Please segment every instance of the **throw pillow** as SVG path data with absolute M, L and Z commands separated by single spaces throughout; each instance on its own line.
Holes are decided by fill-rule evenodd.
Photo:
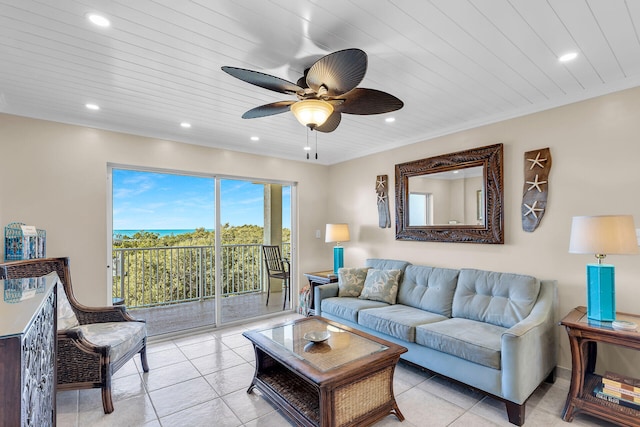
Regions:
M 366 268 L 340 268 L 338 271 L 338 297 L 357 297 L 361 294 L 369 268 L 365 267 Z
M 70 329 L 79 325 L 77 318 L 68 300 L 65 292 L 63 286 L 59 281 L 57 289 L 57 330 L 63 330 Z
M 361 299 L 365 299 L 384 302 L 391 304 L 395 304 L 397 295 L 401 270 L 391 269 L 393 270 L 383 270 L 372 269 L 368 270 L 365 282 L 364 287 L 359 297 Z

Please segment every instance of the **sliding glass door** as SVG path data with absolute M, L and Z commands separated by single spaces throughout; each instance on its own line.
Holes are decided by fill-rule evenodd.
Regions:
M 262 244 L 278 244 L 286 256 L 291 256 L 291 185 L 267 182 L 255 182 L 238 178 L 225 178 L 163 171 L 132 169 L 112 166 L 109 171 L 111 189 L 109 229 L 112 237 L 109 242 L 110 284 L 115 303 L 123 302 L 136 316 L 147 319 L 150 336 L 210 325 L 234 322 L 282 310 L 283 296 L 280 283 L 271 282 L 270 304 L 266 304 L 267 290 L 262 252 Z

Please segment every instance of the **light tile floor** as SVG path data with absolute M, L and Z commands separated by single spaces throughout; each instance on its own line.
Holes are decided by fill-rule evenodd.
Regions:
M 106 426 L 131 427 L 137 426 L 154 427 L 160 426 L 276 427 L 293 425 L 255 391 L 251 394 L 245 393 L 255 370 L 253 348 L 241 334 L 245 330 L 277 323 L 299 317 L 294 313 L 238 327 L 186 334 L 161 341 L 152 341 L 148 346 L 149 373 L 143 373 L 138 356 L 118 371 L 113 381 L 113 396 L 115 411 L 108 415 L 103 414 L 100 389 L 61 392 L 57 393 L 57 426 L 62 427 Z M 393 416 L 389 416 L 377 423 L 375 427 L 510 426 L 503 403 L 440 379 L 401 362 L 395 370 L 394 389 L 397 402 L 406 419 L 402 424 Z M 528 401 L 526 409 L 526 426 L 609 426 L 610 424 L 589 416 L 578 414 L 572 424 L 565 423 L 560 416 L 569 387 L 569 380 L 559 377 L 553 385 L 543 383 Z

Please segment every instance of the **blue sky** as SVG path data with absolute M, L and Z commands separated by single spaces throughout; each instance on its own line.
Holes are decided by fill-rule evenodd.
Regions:
M 195 229 L 201 226 L 212 230 L 215 224 L 214 191 L 214 179 L 211 178 L 117 169 L 113 169 L 112 179 L 113 185 L 113 230 Z M 221 180 L 221 223 L 228 223 L 235 226 L 249 224 L 263 226 L 263 186 L 246 181 L 234 180 Z M 290 187 L 284 187 L 283 192 L 283 227 L 290 228 Z

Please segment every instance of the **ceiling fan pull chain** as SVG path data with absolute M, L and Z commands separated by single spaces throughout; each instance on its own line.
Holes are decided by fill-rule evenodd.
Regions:
M 315 158 L 317 161 L 318 157 L 317 141 L 318 139 L 318 132 L 315 132 Z
M 310 129 L 308 128 L 306 128 L 306 158 L 309 159 L 309 153 L 310 149 L 309 142 L 309 135 Z

